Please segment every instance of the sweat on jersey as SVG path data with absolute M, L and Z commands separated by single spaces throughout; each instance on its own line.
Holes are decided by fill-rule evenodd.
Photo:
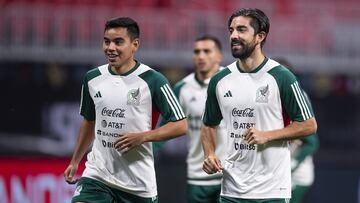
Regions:
M 187 134 L 188 138 L 188 150 L 186 162 L 187 162 L 187 183 L 195 185 L 220 185 L 221 183 L 222 174 L 218 173 L 210 175 L 204 172 L 202 168 L 204 159 L 204 155 L 201 140 L 200 132 L 207 94 L 207 88 L 210 79 L 203 81 L 199 81 L 196 77 L 195 73 L 191 73 L 174 86 L 174 94 L 177 96 L 187 118 L 188 124 L 188 130 Z M 216 154 L 223 163 L 225 157 L 226 135 L 225 127 L 224 127 L 223 123 L 217 128 L 217 139 Z
M 254 127 L 259 130 L 264 131 L 279 129 L 284 128 L 284 120 L 283 113 L 291 118 L 290 120 L 300 122 L 312 118 L 313 114 L 309 101 L 304 97 L 303 92 L 295 76 L 287 69 L 275 61 L 265 57 L 263 62 L 255 69 L 251 73 L 246 73 L 241 70 L 237 61 L 232 63 L 228 67 L 217 74 L 211 80 L 208 89 L 208 96 L 203 121 L 207 126 L 214 126 L 219 124 L 222 119 L 224 119 L 226 126 L 228 141 L 228 155 L 224 163 L 222 191 L 221 195 L 230 197 L 250 199 L 283 198 L 291 198 L 291 178 L 290 153 L 287 141 L 272 141 L 263 145 L 249 145 L 244 139 L 244 134 L 248 128 Z
M 86 120 L 95 120 L 95 137 L 91 152 L 87 156 L 86 166 L 83 176 L 101 181 L 110 186 L 141 197 L 153 197 L 157 195 L 157 189 L 152 148 L 151 142 L 147 142 L 125 153 L 121 153 L 114 148 L 114 143 L 116 139 L 124 133 L 132 133 L 148 131 L 152 129 L 153 121 L 153 115 L 156 115 L 157 111 L 166 119 L 172 121 L 180 120 L 186 118 L 165 77 L 160 73 L 141 63 L 137 62 L 135 66 L 130 71 L 123 75 L 118 75 L 113 72 L 108 64 L 99 67 L 89 71 L 85 76 L 83 83 L 81 101 L 80 113 Z

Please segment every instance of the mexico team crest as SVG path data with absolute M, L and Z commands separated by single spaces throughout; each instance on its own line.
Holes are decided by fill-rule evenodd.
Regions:
M 269 86 L 268 84 L 265 86 L 263 86 L 257 89 L 256 96 L 256 102 L 261 103 L 268 103 L 269 90 Z
M 136 89 L 131 89 L 127 94 L 127 105 L 139 105 L 140 103 L 140 96 L 141 98 L 140 89 L 138 88 Z

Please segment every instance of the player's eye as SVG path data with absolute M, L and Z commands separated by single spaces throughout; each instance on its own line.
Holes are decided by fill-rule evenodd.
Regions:
M 109 45 L 110 44 L 110 40 L 106 39 L 104 39 L 104 43 L 105 45 Z

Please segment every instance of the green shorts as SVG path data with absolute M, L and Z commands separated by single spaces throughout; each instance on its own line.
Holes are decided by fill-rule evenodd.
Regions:
M 235 198 L 223 196 L 220 197 L 220 202 L 223 203 L 289 203 L 290 200 L 288 199 L 255 199 L 245 199 Z
M 221 185 L 209 186 L 201 186 L 197 185 L 187 184 L 187 202 L 190 203 L 219 203 L 220 194 L 221 190 Z
M 292 190 L 292 197 L 290 201 L 290 203 L 299 203 L 303 202 L 303 199 L 306 194 L 310 188 L 312 186 L 304 186 L 296 185 Z
M 140 203 L 157 203 L 159 198 L 155 197 L 151 198 L 146 198 L 138 196 L 110 187 L 99 181 L 90 178 L 82 177 L 77 184 L 75 192 L 71 202 L 73 203 L 77 202 L 94 203 L 135 203 L 133 202 Z

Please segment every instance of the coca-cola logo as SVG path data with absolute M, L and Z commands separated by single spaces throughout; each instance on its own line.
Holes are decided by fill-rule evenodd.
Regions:
M 112 117 L 125 118 L 125 109 L 118 108 L 114 109 L 109 109 L 106 107 L 105 106 L 102 110 L 101 115 L 104 116 Z
M 245 117 L 254 117 L 254 110 L 253 108 L 249 108 L 241 109 L 234 108 L 232 111 L 232 116 Z

